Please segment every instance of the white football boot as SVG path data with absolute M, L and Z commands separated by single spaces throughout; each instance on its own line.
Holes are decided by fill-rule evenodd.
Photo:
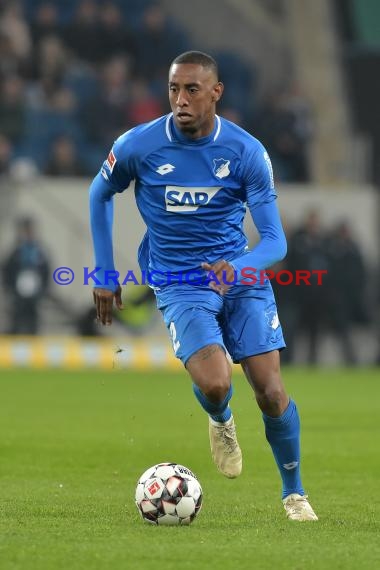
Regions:
M 289 520 L 300 521 L 317 521 L 318 518 L 311 506 L 308 500 L 308 495 L 301 496 L 300 494 L 295 493 L 289 495 L 283 500 L 283 504 L 286 512 L 286 515 Z
M 219 471 L 227 477 L 232 478 L 239 476 L 242 470 L 242 453 L 237 440 L 235 424 L 232 416 L 227 422 L 223 423 L 216 422 L 209 417 L 209 434 L 211 451 L 212 457 Z

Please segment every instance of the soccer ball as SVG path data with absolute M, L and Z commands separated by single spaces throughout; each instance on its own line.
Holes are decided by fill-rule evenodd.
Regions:
M 160 463 L 149 468 L 142 474 L 137 484 L 135 496 L 136 505 L 143 519 L 151 524 L 162 525 L 188 525 L 194 520 L 201 508 L 203 495 L 201 485 L 192 471 L 181 465 L 174 463 Z

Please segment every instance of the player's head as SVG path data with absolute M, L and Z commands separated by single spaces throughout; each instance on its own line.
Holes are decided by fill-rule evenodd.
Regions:
M 196 138 L 206 136 L 211 133 L 214 125 L 215 107 L 222 95 L 223 85 L 218 78 L 218 69 L 217 64 L 211 56 L 199 51 L 188 51 L 175 58 L 171 64 L 169 71 L 169 100 L 176 126 L 184 133 L 191 137 Z

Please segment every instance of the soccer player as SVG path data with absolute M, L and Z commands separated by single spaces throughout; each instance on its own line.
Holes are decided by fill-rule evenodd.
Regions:
M 121 309 L 121 289 L 115 278 L 112 237 L 113 196 L 125 190 L 134 179 L 136 202 L 147 229 L 138 251 L 140 267 L 151 275 L 158 306 L 171 336 L 174 351 L 191 376 L 195 396 L 209 416 L 209 433 L 212 457 L 218 468 L 228 478 L 238 477 L 242 469 L 242 455 L 229 402 L 232 396 L 231 367 L 226 353 L 241 366 L 253 390 L 263 415 L 266 437 L 272 449 L 282 480 L 282 500 L 288 519 L 300 521 L 318 520 L 303 489 L 300 474 L 300 423 L 296 405 L 286 393 L 281 379 L 279 352 L 285 345 L 271 285 L 259 272 L 286 256 L 286 241 L 279 216 L 270 158 L 260 142 L 238 126 L 218 116 L 215 108 L 223 93 L 223 84 L 219 81 L 217 65 L 213 58 L 201 52 L 191 51 L 178 55 L 169 68 L 169 97 L 172 113 L 131 129 L 118 138 L 90 188 L 90 215 L 97 271 L 97 284 L 93 292 L 98 320 L 105 325 L 111 325 L 113 303 Z M 261 239 L 250 251 L 242 227 L 247 205 Z

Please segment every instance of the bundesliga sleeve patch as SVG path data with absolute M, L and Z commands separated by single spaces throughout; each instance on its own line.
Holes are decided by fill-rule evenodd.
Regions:
M 112 150 L 111 150 L 107 158 L 106 162 L 106 166 L 108 166 L 108 168 L 111 174 L 112 174 L 114 168 L 117 161 L 117 160 Z
M 113 152 L 113 150 L 111 150 L 106 160 L 105 160 L 101 169 L 101 174 L 105 180 L 109 181 L 110 177 L 111 176 L 117 160 Z

